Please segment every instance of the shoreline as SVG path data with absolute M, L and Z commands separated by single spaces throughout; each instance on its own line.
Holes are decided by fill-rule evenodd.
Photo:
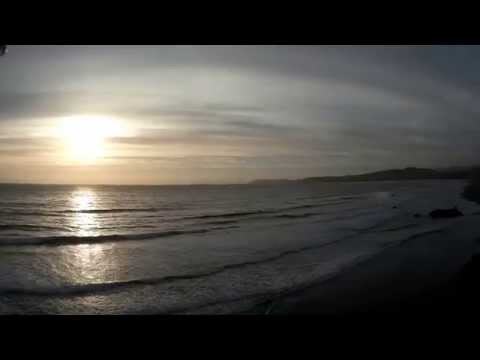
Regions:
M 367 261 L 354 266 L 334 278 L 286 296 L 273 302 L 268 310 L 268 314 L 275 315 L 344 315 L 377 313 L 430 312 L 439 310 L 450 311 L 444 306 L 449 303 L 458 303 L 466 300 L 455 295 L 455 289 L 463 283 L 463 279 L 472 279 L 470 268 L 477 268 L 477 275 L 480 261 L 474 254 L 474 245 L 470 251 L 466 248 L 457 252 L 456 257 L 442 271 L 429 269 L 419 269 L 418 258 L 418 252 L 409 256 L 408 252 L 418 251 L 418 244 L 414 244 L 415 250 L 410 247 L 401 246 L 389 249 Z M 428 239 L 423 239 L 425 244 L 436 240 L 436 236 L 432 236 Z M 437 265 L 442 264 L 443 259 L 439 259 Z M 467 285 L 468 289 L 472 287 L 471 281 Z M 449 310 L 458 311 L 457 307 Z
M 268 315 L 321 315 L 326 316 L 376 314 L 405 315 L 419 314 L 438 315 L 465 313 L 473 314 L 480 311 L 477 301 L 480 297 L 480 290 L 476 281 L 480 276 L 480 255 L 476 254 L 480 241 L 480 229 L 476 224 L 480 218 L 476 215 L 468 215 L 448 225 L 445 232 L 428 234 L 414 240 L 389 247 L 367 260 L 355 265 L 332 278 L 273 300 L 254 309 L 252 313 L 260 313 Z M 478 198 L 469 200 L 479 202 Z

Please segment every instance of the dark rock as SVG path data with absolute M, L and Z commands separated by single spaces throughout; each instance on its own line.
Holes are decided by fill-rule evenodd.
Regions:
M 398 206 L 393 206 L 392 209 L 398 209 Z
M 414 218 L 420 218 L 423 216 L 420 214 L 416 213 L 415 215 L 414 213 Z
M 430 213 L 430 217 L 434 219 L 451 218 L 459 217 L 464 216 L 462 212 L 459 211 L 457 207 L 455 207 L 451 209 L 439 209 L 435 210 Z

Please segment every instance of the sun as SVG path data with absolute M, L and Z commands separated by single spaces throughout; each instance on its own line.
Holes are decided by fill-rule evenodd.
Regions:
M 94 163 L 106 156 L 107 139 L 113 137 L 120 136 L 122 132 L 122 126 L 118 120 L 110 117 L 86 115 L 84 116 L 79 115 L 63 118 L 59 120 L 58 129 L 58 134 L 64 143 L 65 151 L 65 157 L 70 160 L 80 163 Z

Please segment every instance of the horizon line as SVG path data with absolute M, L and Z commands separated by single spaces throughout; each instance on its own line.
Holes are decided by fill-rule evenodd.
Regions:
M 349 174 L 329 176 L 315 176 L 293 179 L 280 178 L 276 179 L 268 178 L 251 180 L 239 183 L 203 183 L 181 184 L 95 184 L 61 183 L 63 184 L 55 183 L 41 183 L 19 182 L 0 182 L 0 186 L 10 185 L 31 186 L 111 186 L 126 187 L 130 186 L 147 187 L 171 187 L 178 186 L 176 187 L 199 186 L 227 186 L 250 185 L 254 182 L 261 181 L 267 181 L 290 182 L 301 181 L 307 179 L 317 178 L 340 177 L 363 175 L 372 174 L 378 172 L 397 170 L 413 169 L 423 169 L 434 170 L 454 168 L 472 168 L 479 167 L 479 165 L 470 165 L 466 166 L 449 166 L 428 168 L 424 168 L 413 166 L 409 166 L 401 168 L 392 168 L 367 172 L 359 174 Z

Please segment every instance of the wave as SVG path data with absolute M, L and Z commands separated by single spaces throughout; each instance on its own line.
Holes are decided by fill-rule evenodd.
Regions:
M 417 239 L 421 237 L 438 234 L 446 232 L 446 230 L 444 229 L 433 229 L 435 230 L 430 230 L 420 233 L 414 234 L 407 238 L 401 241 L 399 245 L 401 246 L 405 245 L 409 242 L 413 240 Z
M 188 219 L 189 220 L 199 220 L 220 218 L 224 218 L 245 217 L 255 215 L 265 215 L 276 214 L 288 211 L 317 208 L 345 203 L 345 201 L 340 202 L 335 202 L 323 203 L 300 205 L 296 206 L 265 210 L 256 210 L 241 212 L 231 212 L 215 214 L 209 214 L 196 216 L 186 217 L 182 218 L 182 220 Z
M 136 224 L 137 225 L 123 225 L 105 226 L 101 226 L 96 229 L 101 230 L 107 230 L 126 229 L 155 229 L 159 227 L 155 225 L 141 224 L 140 225 Z M 71 226 L 71 228 L 77 229 L 81 229 L 81 226 Z
M 278 211 L 282 211 L 295 210 L 308 209 L 318 207 L 320 207 L 320 204 L 311 204 L 309 205 L 305 205 L 290 207 L 281 209 Z
M 337 199 L 342 200 L 353 200 L 365 198 L 365 195 L 360 195 L 356 196 L 346 196 L 340 197 Z
M 221 225 L 234 224 L 238 223 L 237 221 L 233 220 L 221 220 L 219 221 L 213 221 L 205 223 L 207 225 Z
M 0 232 L 3 231 L 17 230 L 24 231 L 48 230 L 52 230 L 61 231 L 65 230 L 64 228 L 49 226 L 34 225 L 26 224 L 5 225 L 0 224 Z
M 296 200 L 318 200 L 320 199 L 328 201 L 349 200 L 361 199 L 366 197 L 366 195 L 365 194 L 359 195 L 333 195 L 329 194 L 331 195 L 315 196 L 307 196 L 296 198 Z
M 174 208 L 168 207 L 156 208 L 151 207 L 147 208 L 121 208 L 99 209 L 94 209 L 74 210 L 70 209 L 53 211 L 54 210 L 22 210 L 12 209 L 0 210 L 0 215 L 23 216 L 58 217 L 74 214 L 104 214 L 127 213 L 145 213 L 144 217 L 164 218 L 165 216 L 160 212 L 172 210 L 178 210 L 178 207 Z M 266 215 L 277 214 L 288 211 L 292 211 L 338 205 L 346 202 L 344 201 L 336 201 L 332 202 L 325 202 L 313 204 L 298 205 L 294 206 L 279 208 L 234 212 L 228 212 L 216 214 L 207 214 L 172 218 L 171 221 L 188 220 L 199 220 L 224 219 L 248 217 L 256 215 Z
M 56 213 L 67 214 L 93 214 L 114 213 L 119 213 L 140 212 L 155 212 L 159 211 L 159 209 L 153 208 L 122 208 L 114 209 L 116 208 L 112 209 L 101 209 L 79 210 L 69 210 L 59 211 Z
M 4 210 L 0 210 L 0 215 L 4 215 L 25 216 L 33 216 L 54 217 L 58 217 L 63 216 L 60 214 L 55 212 L 47 211 L 30 211 Z
M 132 234 L 117 234 L 98 236 L 62 236 L 40 237 L 25 239 L 0 239 L 0 246 L 29 246 L 33 245 L 54 246 L 88 244 L 96 244 L 114 242 L 157 239 L 159 238 L 183 235 L 188 234 L 199 234 L 206 233 L 213 230 L 219 230 L 219 228 L 214 229 L 204 229 L 180 231 L 181 230 L 174 230 L 154 233 Z
M 252 215 L 265 214 L 271 213 L 273 211 L 269 211 L 257 210 L 258 211 L 238 212 L 224 213 L 218 214 L 204 215 L 188 217 L 184 217 L 183 219 L 187 219 L 198 220 L 220 218 L 239 217 L 248 216 Z
M 418 227 L 421 225 L 419 224 L 409 224 L 405 225 L 397 227 L 385 229 L 380 231 L 381 232 L 393 232 Z
M 283 213 L 289 211 L 295 211 L 305 209 L 311 209 L 340 204 L 338 202 L 333 202 L 313 203 L 273 209 L 231 212 L 172 218 L 171 221 L 194 220 L 205 220 L 196 224 L 202 229 L 186 230 L 174 230 L 159 232 L 154 232 L 135 234 L 122 233 L 124 232 L 107 235 L 100 234 L 95 236 L 80 236 L 59 234 L 55 236 L 49 236 L 26 238 L 21 238 L 17 237 L 0 239 L 0 246 L 28 246 L 32 245 L 53 246 L 88 244 L 155 239 L 159 238 L 189 234 L 198 234 L 227 229 L 227 227 L 209 227 L 209 225 L 230 225 L 238 223 L 241 219 L 257 215 L 260 220 L 265 215 L 276 215 L 264 219 L 299 219 L 322 215 L 318 212 L 294 213 Z M 88 214 L 117 213 L 140 212 L 150 212 L 161 211 L 157 208 L 112 208 L 110 209 L 72 210 L 66 210 L 53 212 L 29 213 L 37 215 L 60 216 L 67 214 L 81 213 Z M 65 231 L 65 229 L 46 226 L 16 226 L 6 225 L 0 228 L 0 231 L 13 230 L 23 230 L 27 231 L 44 230 L 48 230 Z M 98 228 L 100 231 L 112 229 L 135 228 L 141 229 L 156 228 L 155 224 L 133 225 L 119 225 L 117 226 L 109 226 Z
M 63 216 L 67 214 L 97 214 L 120 213 L 127 213 L 142 212 L 147 213 L 158 212 L 164 210 L 172 210 L 170 209 L 144 208 L 114 208 L 112 209 L 101 209 L 79 210 L 72 210 L 50 211 L 33 211 L 11 210 L 0 210 L 0 214 L 9 215 L 42 216 L 54 216 L 58 217 Z
M 5 295 L 42 296 L 48 296 L 71 297 L 116 291 L 139 286 L 146 286 L 159 285 L 176 281 L 189 280 L 193 280 L 208 277 L 222 273 L 226 271 L 239 269 L 245 267 L 258 265 L 278 260 L 286 256 L 320 248 L 331 245 L 342 240 L 341 238 L 336 240 L 318 245 L 308 246 L 292 250 L 288 250 L 266 258 L 238 263 L 225 265 L 212 270 L 203 272 L 179 275 L 174 275 L 157 278 L 140 279 L 125 281 L 105 283 L 66 286 L 57 288 L 22 289 L 16 288 L 8 288 L 0 289 L 0 294 Z
M 27 289 L 23 288 L 6 288 L 0 289 L 0 294 L 7 296 L 27 296 L 50 297 L 72 297 L 96 294 L 101 293 L 110 293 L 140 286 L 154 286 L 179 281 L 195 280 L 212 276 L 231 270 L 241 269 L 245 267 L 259 265 L 279 260 L 287 256 L 301 253 L 306 251 L 317 250 L 321 248 L 329 246 L 347 239 L 352 238 L 352 234 L 347 236 L 325 243 L 294 249 L 284 251 L 272 256 L 260 259 L 225 265 L 208 271 L 195 273 L 190 273 L 179 275 L 172 275 L 158 278 L 140 279 L 106 283 L 73 285 L 54 288 Z M 445 232 L 445 229 L 436 229 L 414 234 L 400 241 L 393 244 L 387 244 L 383 247 L 398 246 L 402 246 L 408 242 L 417 239 L 421 237 Z
M 0 202 L 0 207 L 27 207 L 44 206 L 45 204 L 41 202 Z
M 292 219 L 296 219 L 307 218 L 315 216 L 321 215 L 324 213 L 306 213 L 302 214 L 284 214 L 273 216 L 276 218 Z

